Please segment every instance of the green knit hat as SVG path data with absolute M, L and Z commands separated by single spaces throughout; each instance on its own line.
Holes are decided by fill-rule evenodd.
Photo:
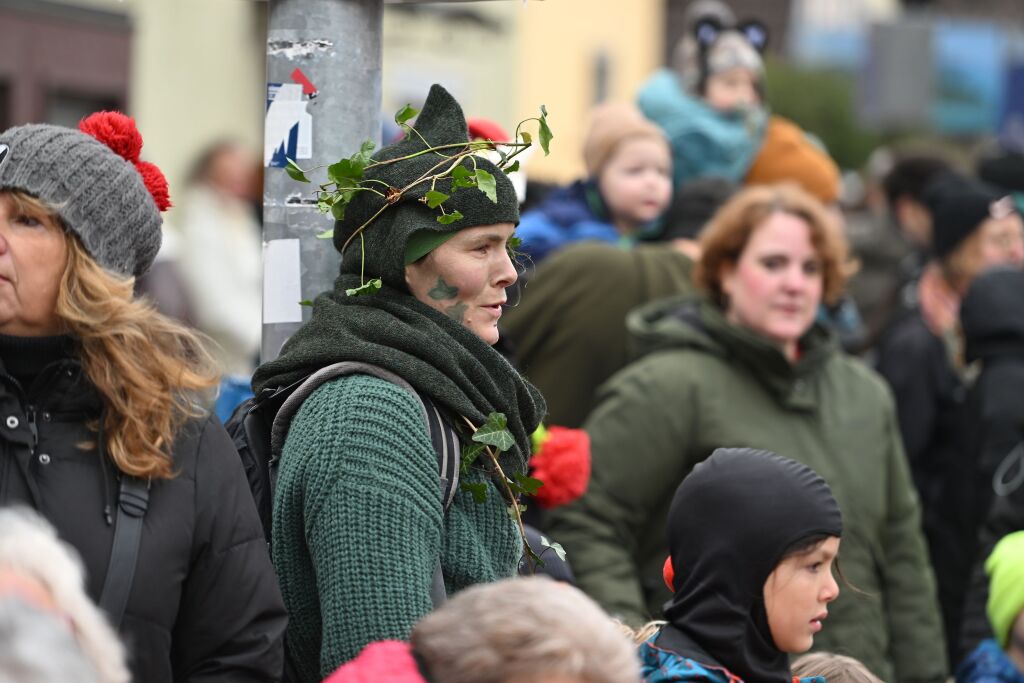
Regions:
M 359 274 L 364 267 L 366 279 L 381 278 L 387 286 L 405 289 L 404 268 L 407 262 L 407 246 L 411 256 L 421 257 L 462 229 L 484 225 L 519 222 L 518 202 L 514 186 L 504 173 L 482 155 L 461 162 L 470 173 L 482 168 L 495 178 L 497 202 L 493 202 L 476 187 L 453 190 L 451 179 L 439 180 L 433 189 L 448 195 L 443 208 L 448 214 L 457 211 L 464 217 L 447 225 L 438 222 L 439 210 L 429 208 L 422 199 L 431 188 L 431 182 L 424 182 L 411 189 L 393 206 L 382 212 L 361 234 L 363 242 L 356 236 L 343 253 L 341 273 Z M 469 142 L 467 123 L 460 105 L 443 87 L 434 84 L 414 125 L 415 131 L 397 143 L 382 148 L 371 157 L 375 161 L 394 159 L 421 152 L 429 147 Z M 433 174 L 446 168 L 438 163 L 459 152 L 459 148 L 450 148 L 389 164 L 366 169 L 362 180 L 379 180 L 394 188 L 404 188 L 425 174 Z M 335 247 L 340 251 L 353 233 L 387 203 L 386 199 L 372 192 L 358 192 L 348 205 L 343 220 L 336 222 L 333 237 Z M 365 251 L 365 266 L 361 261 Z
M 1002 538 L 986 561 L 985 568 L 990 578 L 990 587 L 987 608 L 988 617 L 999 645 L 1006 649 L 1014 623 L 1024 609 L 1024 531 L 1018 531 Z

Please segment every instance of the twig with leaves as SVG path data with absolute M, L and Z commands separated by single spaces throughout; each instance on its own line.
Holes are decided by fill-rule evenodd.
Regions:
M 514 437 L 508 429 L 506 416 L 502 413 L 491 412 L 483 426 L 477 427 L 465 416 L 461 417 L 472 432 L 471 442 L 463 446 L 461 456 L 461 472 L 467 475 L 474 463 L 482 456 L 487 458 L 492 477 L 508 506 L 508 512 L 519 528 L 524 547 L 524 554 L 531 574 L 535 573 L 537 566 L 543 566 L 543 562 L 529 545 L 522 516 L 527 507 L 520 502 L 522 496 L 533 496 L 544 483 L 540 480 L 517 472 L 512 479 L 506 474 L 499 461 L 499 453 L 510 450 L 515 444 Z M 487 489 L 486 482 L 463 482 L 459 486 L 470 492 L 478 504 L 486 501 Z M 564 551 L 556 544 L 549 544 L 564 560 Z
M 514 158 L 533 145 L 533 136 L 521 128 L 529 122 L 538 122 L 537 139 L 545 155 L 549 154 L 549 144 L 554 137 L 548 124 L 546 107 L 540 106 L 540 116 L 523 120 L 517 126 L 514 140 L 506 142 L 479 140 L 439 145 L 433 145 L 408 123 L 419 111 L 407 104 L 395 116 L 395 121 L 409 136 L 416 135 L 426 148 L 410 154 L 386 160 L 372 160 L 375 145 L 371 140 L 364 141 L 358 152 L 327 167 L 327 182 L 321 184 L 316 192 L 318 209 L 324 213 L 330 213 L 337 220 L 342 220 L 351 201 L 359 192 L 370 192 L 384 199 L 383 205 L 349 235 L 342 247 L 342 254 L 358 235 L 365 265 L 365 246 L 362 233 L 387 209 L 397 203 L 409 192 L 429 182 L 431 188 L 419 199 L 430 208 L 438 210 L 437 221 L 446 226 L 464 218 L 458 210 L 447 210 L 444 204 L 452 196 L 436 189 L 439 181 L 451 180 L 450 192 L 474 188 L 482 192 L 494 203 L 498 202 L 496 179 L 489 171 L 478 167 L 476 153 L 493 150 L 500 156 L 496 166 L 506 174 L 519 170 L 519 161 Z M 364 177 L 367 170 L 422 156 L 435 154 L 439 161 L 404 187 L 394 187 L 382 180 Z M 382 287 L 381 279 L 375 279 L 365 282 L 365 268 L 361 268 L 360 287 L 346 290 L 349 296 L 373 294 Z M 317 169 L 304 170 L 288 158 L 286 171 L 294 180 L 310 183 L 307 173 Z M 333 238 L 333 229 L 317 235 L 323 239 Z M 469 160 L 472 170 L 463 163 Z

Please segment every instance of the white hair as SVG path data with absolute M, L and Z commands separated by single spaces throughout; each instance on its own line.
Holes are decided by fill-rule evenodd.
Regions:
M 85 656 L 68 625 L 62 622 L 56 615 L 40 610 L 17 598 L 9 597 L 0 600 L 0 683 L 63 683 L 69 681 L 80 683 L 101 683 L 95 665 Z
M 128 683 L 130 678 L 123 646 L 102 612 L 87 596 L 84 585 L 84 572 L 78 555 L 73 548 L 59 539 L 53 527 L 36 513 L 26 508 L 0 508 L 0 566 L 36 580 L 50 592 L 58 609 L 70 620 L 83 653 L 96 667 L 100 683 Z
M 508 681 L 528 681 L 558 675 L 588 683 L 640 683 L 640 666 L 633 643 L 615 622 L 593 601 L 576 588 L 544 577 L 528 577 L 477 585 L 460 592 L 436 611 L 427 615 L 413 629 L 409 642 L 432 678 L 439 683 L 504 683 Z

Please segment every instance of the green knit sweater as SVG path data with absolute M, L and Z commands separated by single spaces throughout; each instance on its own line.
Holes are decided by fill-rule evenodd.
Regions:
M 462 476 L 463 481 L 484 481 L 489 485 L 487 502 L 477 504 L 469 493 L 459 490 L 447 514 L 443 514 L 437 461 L 417 398 L 404 389 L 376 378 L 356 374 L 321 386 L 303 404 L 293 420 L 283 451 L 273 510 L 273 558 L 290 618 L 287 645 L 302 681 L 320 681 L 372 641 L 407 638 L 413 625 L 432 608 L 429 591 L 439 547 L 447 591 L 451 593 L 473 584 L 512 576 L 521 553 L 520 539 L 496 487 L 478 470 Z

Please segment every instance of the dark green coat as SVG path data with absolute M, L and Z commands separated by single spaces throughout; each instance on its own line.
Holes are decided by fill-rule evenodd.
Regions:
M 511 344 L 518 367 L 543 394 L 548 408 L 547 424 L 579 428 L 593 406 L 597 387 L 628 363 L 626 317 L 630 310 L 655 300 L 696 291 L 692 279 L 693 261 L 669 243 L 642 245 L 630 249 L 599 242 L 585 242 L 568 246 L 546 259 L 523 289 L 521 305 L 507 311 L 502 320 L 501 331 Z
M 842 574 L 847 578 L 815 647 L 853 655 L 889 683 L 942 680 L 945 675 L 944 649 L 933 578 L 919 524 L 919 509 L 900 441 L 892 399 L 882 381 L 868 368 L 838 351 L 832 335 L 816 325 L 802 340 L 800 361 L 791 366 L 779 349 L 754 334 L 730 325 L 712 304 L 675 299 L 653 304 L 630 315 L 629 325 L 642 357 L 612 378 L 600 391 L 598 404 L 585 423 L 593 445 L 593 475 L 588 492 L 579 501 L 553 512 L 549 531 L 565 548 L 582 588 L 614 614 L 636 623 L 661 614 L 661 604 L 670 597 L 660 575 L 667 554 L 665 522 L 673 492 L 692 467 L 718 447 L 766 448 L 809 465 L 829 482 L 843 512 L 845 529 L 840 552 Z

